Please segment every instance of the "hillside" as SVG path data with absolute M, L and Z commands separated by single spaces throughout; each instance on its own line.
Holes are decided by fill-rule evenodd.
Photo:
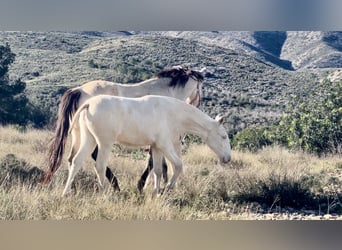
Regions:
M 55 32 L 0 32 L 0 44 L 9 43 L 17 58 L 10 70 L 10 77 L 20 78 L 27 83 L 27 92 L 33 101 L 50 109 L 52 115 L 56 113 L 58 103 L 60 96 L 66 88 L 79 85 L 87 81 L 98 79 L 127 83 L 141 81 L 151 77 L 163 68 L 175 65 L 188 65 L 195 69 L 207 67 L 206 77 L 203 91 L 204 95 L 202 109 L 213 117 L 218 113 L 230 114 L 226 127 L 234 132 L 246 127 L 269 123 L 278 118 L 294 95 L 312 98 L 311 94 L 315 89 L 315 83 L 327 76 L 329 71 L 303 69 L 299 71 L 287 70 L 278 65 L 291 65 L 288 60 L 293 64 L 292 55 L 297 53 L 290 50 L 291 46 L 290 35 L 279 32 L 270 33 L 232 32 L 79 32 L 73 33 Z M 271 42 L 274 37 L 278 38 L 275 43 Z M 340 46 L 335 44 L 335 50 Z
M 301 31 L 276 31 L 270 32 L 258 31 L 254 32 L 244 31 L 194 32 L 185 31 L 183 32 L 172 32 L 160 32 L 157 34 L 168 36 L 186 38 L 235 50 L 235 51 L 253 56 L 265 62 L 290 70 L 294 70 L 312 68 L 338 68 L 342 67 L 342 32 Z
M 288 32 L 287 38 L 283 46 L 281 58 L 292 61 L 293 67 L 297 69 L 306 68 L 342 68 L 342 32 Z

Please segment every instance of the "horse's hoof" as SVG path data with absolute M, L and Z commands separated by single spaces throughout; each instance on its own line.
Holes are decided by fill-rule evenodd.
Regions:
M 113 186 L 114 191 L 116 192 L 120 192 L 121 190 L 119 186 Z
M 144 181 L 140 180 L 137 185 L 137 187 L 140 193 L 142 193 L 145 183 Z

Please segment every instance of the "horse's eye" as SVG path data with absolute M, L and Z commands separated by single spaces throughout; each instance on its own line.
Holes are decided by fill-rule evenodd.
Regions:
M 225 135 L 221 137 L 223 138 L 222 139 L 226 140 L 227 138 L 227 136 Z

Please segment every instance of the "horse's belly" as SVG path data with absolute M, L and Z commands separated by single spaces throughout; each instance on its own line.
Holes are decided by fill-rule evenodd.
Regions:
M 114 130 L 117 136 L 116 137 L 118 141 L 122 144 L 133 146 L 142 146 L 149 145 L 153 144 L 157 134 L 159 130 L 159 126 L 157 126 L 156 122 L 151 122 L 153 118 L 147 111 L 139 110 L 139 106 L 134 109 L 132 108 L 127 108 L 120 114 L 118 114 L 114 117 L 120 117 L 120 120 L 116 118 L 116 125 L 114 126 Z
M 125 145 L 134 147 L 150 145 L 153 144 L 153 139 L 150 135 L 141 133 L 135 133 L 129 132 L 127 133 L 119 134 L 116 139 L 117 143 L 119 143 Z

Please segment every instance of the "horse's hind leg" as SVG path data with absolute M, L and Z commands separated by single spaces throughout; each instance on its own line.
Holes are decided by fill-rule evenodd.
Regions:
M 77 172 L 81 169 L 82 165 L 83 164 L 86 157 L 91 153 L 94 148 L 96 144 L 94 138 L 89 134 L 91 133 L 87 133 L 82 135 L 83 136 L 83 140 L 82 140 L 79 148 L 78 151 L 73 158 L 72 161 L 69 171 L 68 177 L 62 196 L 64 196 L 69 193 L 71 192 L 71 185 Z
M 72 160 L 74 157 L 79 148 L 80 140 L 80 131 L 78 125 L 75 125 L 71 132 L 71 147 L 70 152 L 68 158 L 69 165 L 71 165 Z
M 108 183 L 105 177 L 106 175 L 106 168 L 107 170 L 106 164 L 111 151 L 110 152 L 111 145 L 100 145 L 102 146 L 98 146 L 98 152 L 96 161 L 95 166 L 95 168 L 100 186 L 104 189 L 106 188 Z
M 120 191 L 120 189 L 117 178 L 115 176 L 108 166 L 106 168 L 106 176 L 108 180 L 112 186 L 115 191 Z M 98 146 L 96 146 L 91 156 L 96 161 L 98 153 Z

